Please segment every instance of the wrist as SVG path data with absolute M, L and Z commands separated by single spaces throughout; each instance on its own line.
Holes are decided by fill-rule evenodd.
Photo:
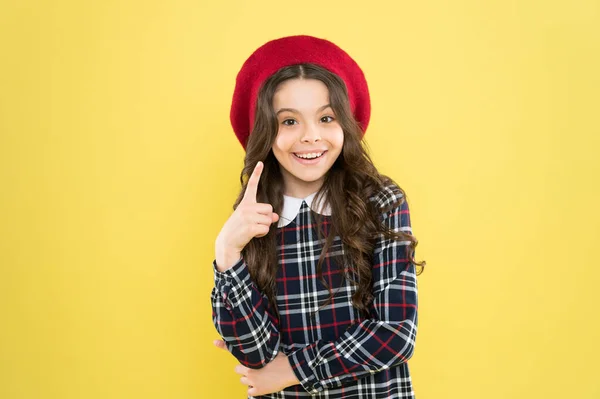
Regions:
M 215 248 L 215 253 L 216 267 L 218 271 L 223 272 L 229 269 L 235 265 L 239 261 L 241 257 L 241 252 L 239 251 L 229 249 L 221 245 L 217 244 Z
M 231 268 L 239 261 L 241 257 L 241 253 L 225 253 L 221 255 L 217 254 L 216 259 L 216 267 L 219 272 L 223 272 Z
M 217 264 L 217 270 L 222 272 L 233 267 L 241 257 L 241 251 L 235 249 L 228 245 L 224 242 L 224 238 L 220 233 L 215 242 L 215 260 Z

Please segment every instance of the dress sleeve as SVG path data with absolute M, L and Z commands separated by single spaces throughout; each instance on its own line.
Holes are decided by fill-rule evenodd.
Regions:
M 304 390 L 314 395 L 326 388 L 339 387 L 350 381 L 393 367 L 410 359 L 413 353 L 417 329 L 417 279 L 414 264 L 407 259 L 406 248 L 410 242 L 392 240 L 380 235 L 373 254 L 373 281 L 374 299 L 371 310 L 371 318 L 352 325 L 337 340 L 328 342 L 319 340 L 290 354 L 289 361 Z M 396 232 L 403 231 L 412 234 L 408 204 L 403 201 L 390 211 L 383 214 L 383 223 Z
M 244 259 L 240 258 L 234 266 L 223 272 L 218 271 L 216 267 L 216 259 L 213 263 L 215 285 L 211 294 L 211 298 L 213 313 L 212 317 L 214 325 L 226 344 L 229 351 L 245 366 L 251 368 L 261 368 L 274 359 L 279 350 L 280 338 L 277 320 L 266 296 L 262 294 L 251 279 L 249 271 Z

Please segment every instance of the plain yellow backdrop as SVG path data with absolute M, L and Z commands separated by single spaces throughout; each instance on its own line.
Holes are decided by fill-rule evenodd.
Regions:
M 236 73 L 252 51 L 266 41 L 289 34 L 309 34 L 330 39 L 350 53 L 365 70 L 372 96 L 372 120 L 366 136 L 376 167 L 396 180 L 408 194 L 419 259 L 429 264 L 420 281 L 420 322 L 415 355 L 410 363 L 418 399 L 600 398 L 599 258 L 600 44 L 600 4 L 595 1 L 302 1 L 49 1 L 3 0 L 0 6 L 0 395 L 1 399 L 242 398 L 245 392 L 233 370 L 235 359 L 211 345 L 217 334 L 211 322 L 210 296 L 214 239 L 233 208 L 244 154 L 229 125 L 229 109 Z

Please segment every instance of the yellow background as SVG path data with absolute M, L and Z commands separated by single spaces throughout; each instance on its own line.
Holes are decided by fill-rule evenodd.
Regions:
M 234 371 L 235 359 L 211 345 L 217 334 L 211 322 L 210 297 L 214 240 L 229 213 L 238 190 L 243 153 L 232 132 L 228 117 L 235 76 L 246 57 L 263 42 L 284 35 L 303 33 L 328 38 L 347 50 L 363 68 L 371 88 L 373 111 L 367 139 L 377 166 L 407 190 L 418 247 L 417 258 L 428 261 L 428 269 L 420 278 L 420 322 L 415 357 L 410 361 L 417 398 L 600 398 L 599 260 L 600 218 L 599 211 L 600 7 L 597 1 L 325 1 L 47 1 L 3 0 L 0 9 L 0 397 L 4 399 L 39 398 L 241 398 L 245 392 Z

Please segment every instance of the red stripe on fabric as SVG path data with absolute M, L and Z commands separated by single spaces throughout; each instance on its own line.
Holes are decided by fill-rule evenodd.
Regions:
M 398 263 L 408 262 L 408 259 L 404 258 L 400 259 L 398 258 L 394 258 L 394 259 L 384 262 L 376 263 L 373 265 L 373 269 L 375 269 L 390 265 Z
M 348 370 L 344 362 L 342 361 L 343 357 L 337 350 L 337 349 L 334 344 L 333 346 L 333 350 L 336 355 L 336 359 L 338 360 L 344 371 L 344 374 L 346 374 L 350 373 L 350 370 Z
M 381 347 L 370 356 L 369 359 L 372 359 L 383 350 L 384 347 L 391 353 L 394 355 L 399 355 L 403 361 L 406 361 L 406 358 L 398 352 L 393 350 L 388 346 L 389 342 L 398 337 L 397 335 L 391 334 L 388 340 L 384 342 L 384 341 L 379 338 L 375 332 L 369 329 L 365 328 L 365 326 L 361 324 L 360 327 L 368 333 L 373 338 L 381 344 Z M 396 331 L 400 332 L 401 329 L 405 322 L 400 322 L 397 327 Z
M 285 244 L 284 238 L 284 234 L 281 234 L 281 240 L 282 250 L 280 254 L 281 262 L 281 268 L 283 275 L 284 297 L 285 297 L 284 304 L 286 310 L 288 311 L 286 315 L 287 325 L 290 326 L 289 302 L 287 298 L 287 286 L 285 272 L 285 258 L 283 248 L 284 242 Z M 288 331 L 288 335 L 289 341 L 287 342 L 293 342 L 291 332 Z
M 333 325 L 335 336 L 339 337 L 338 324 L 336 320 L 335 303 L 334 294 L 332 297 L 331 295 L 331 300 L 330 305 L 332 309 Z M 329 289 L 333 291 L 333 282 L 331 276 L 331 258 L 326 258 L 326 262 L 328 272 L 327 273 L 329 284 Z

